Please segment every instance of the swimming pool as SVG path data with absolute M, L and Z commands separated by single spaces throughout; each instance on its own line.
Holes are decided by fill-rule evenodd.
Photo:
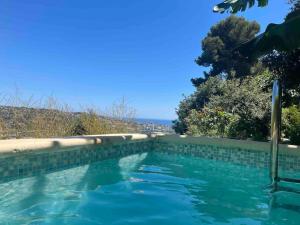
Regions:
M 150 150 L 124 156 L 120 156 L 66 169 L 10 181 L 0 184 L 0 224 L 10 225 L 23 224 L 72 224 L 76 225 L 109 224 L 153 224 L 176 225 L 211 224 L 299 224 L 300 216 L 300 197 L 292 193 L 279 193 L 272 195 L 264 188 L 268 183 L 268 168 L 261 168 L 202 158 L 194 157 L 188 154 L 176 154 L 168 152 L 154 151 Z

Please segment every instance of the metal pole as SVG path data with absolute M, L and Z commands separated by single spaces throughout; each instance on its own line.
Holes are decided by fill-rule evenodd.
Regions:
M 272 103 L 271 125 L 271 138 L 270 167 L 270 177 L 272 184 L 276 189 L 277 181 L 279 180 L 278 173 L 278 145 L 280 138 L 281 116 L 281 84 L 279 80 L 275 80 L 273 84 Z

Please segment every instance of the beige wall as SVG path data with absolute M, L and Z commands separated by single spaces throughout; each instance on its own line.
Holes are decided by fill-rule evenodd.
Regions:
M 0 140 L 0 154 L 7 154 L 17 152 L 40 150 L 54 148 L 60 147 L 58 148 L 77 146 L 91 145 L 98 144 L 115 143 L 119 143 L 124 141 L 135 140 L 143 140 L 148 138 L 148 136 L 144 134 L 112 134 L 110 135 L 95 135 L 79 136 L 60 138 L 52 138 L 30 139 L 20 139 Z

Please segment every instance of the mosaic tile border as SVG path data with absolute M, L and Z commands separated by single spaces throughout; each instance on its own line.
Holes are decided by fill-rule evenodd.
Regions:
M 0 158 L 0 182 L 5 182 L 11 180 L 43 174 L 65 169 L 88 164 L 102 160 L 117 157 L 148 151 L 152 146 L 152 141 L 138 141 L 136 142 L 131 142 L 119 144 L 107 145 L 98 145 L 74 147 L 70 148 L 49 150 L 40 152 L 17 153 L 11 156 Z
M 77 147 L 61 148 L 39 151 L 17 152 L 11 155 L 0 158 L 0 182 L 4 182 L 25 177 L 33 176 L 70 168 L 88 164 L 107 159 L 155 150 L 154 151 L 164 152 L 168 154 L 182 154 L 212 160 L 223 161 L 251 167 L 265 168 L 269 168 L 269 152 L 261 149 L 256 150 L 236 147 L 227 147 L 209 144 L 185 143 L 174 143 L 157 139 L 152 139 L 148 140 L 132 141 L 115 144 L 110 144 L 90 145 Z M 292 155 L 283 153 L 279 155 L 279 165 L 281 170 L 290 171 L 300 171 L 300 155 Z
M 270 163 L 270 153 L 266 151 L 260 150 L 247 149 L 234 147 L 223 147 L 214 145 L 210 145 L 181 143 L 175 143 L 158 141 L 154 143 L 153 148 L 154 150 L 164 152 L 175 154 L 179 154 L 190 155 L 196 157 L 201 157 L 201 158 L 219 161 L 224 161 L 241 165 L 260 168 L 268 168 Z M 279 154 L 279 167 L 281 170 L 292 171 L 300 171 L 300 156 L 291 155 L 285 154 Z

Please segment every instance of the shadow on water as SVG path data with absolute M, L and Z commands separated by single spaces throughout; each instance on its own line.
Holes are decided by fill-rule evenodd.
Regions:
M 79 174 L 73 174 L 75 182 L 77 182 L 76 190 L 80 191 L 85 190 L 95 190 L 98 186 L 103 185 L 110 184 L 118 182 L 121 178 L 119 170 L 116 159 L 108 159 L 106 160 L 100 161 L 80 166 L 81 173 L 85 168 L 86 170 L 81 178 Z M 80 137 L 72 137 L 75 138 L 81 138 L 87 140 L 92 140 L 96 145 L 99 141 L 99 136 L 93 136 L 91 137 L 87 136 Z M 107 144 L 112 139 L 121 141 L 124 139 L 121 137 L 108 137 L 104 139 Z M 60 142 L 53 141 L 53 148 L 61 148 Z M 70 169 L 78 168 L 74 164 Z M 98 148 L 95 146 L 90 146 L 87 148 Z M 62 168 L 60 171 L 64 171 Z
M 34 182 L 32 186 L 31 187 L 30 194 L 26 196 L 26 197 L 19 201 L 18 206 L 19 204 L 20 209 L 26 209 L 36 204 L 40 203 L 43 198 L 45 198 L 44 192 L 45 188 L 47 185 L 47 180 L 45 176 L 44 175 L 40 175 L 34 179 Z
M 280 208 L 293 211 L 297 213 L 300 213 L 300 202 L 296 200 L 300 200 L 300 191 L 299 187 L 298 189 L 290 187 L 278 186 L 276 192 L 271 194 L 270 195 L 270 205 L 269 203 L 270 210 L 276 209 L 280 209 Z
M 95 190 L 97 187 L 102 186 L 115 184 L 119 182 L 124 181 L 128 178 L 129 174 L 138 168 L 142 164 L 143 160 L 147 157 L 147 153 L 137 154 L 131 155 L 116 159 L 109 159 L 88 165 L 87 170 L 82 178 L 78 184 L 76 190 Z
M 37 204 L 41 203 L 42 200 L 46 198 L 45 194 L 45 190 L 48 183 L 48 182 L 47 178 L 45 174 L 42 174 L 34 177 L 33 178 L 33 184 L 29 187 L 27 187 L 31 190 L 26 190 L 30 192 L 29 193 L 27 196 L 19 201 L 18 202 L 18 208 L 21 210 L 27 209 Z M 59 142 L 57 141 L 53 141 L 52 144 L 51 148 L 60 148 L 61 146 Z
M 274 201 L 273 199 L 274 202 L 272 204 L 270 208 L 272 209 L 276 209 L 280 208 L 288 210 L 291 210 L 297 213 L 300 213 L 300 207 L 299 205 L 284 203 L 280 202 L 277 200 Z
M 27 187 L 28 189 L 17 195 L 20 197 L 12 208 L 11 215 L 14 215 L 18 221 L 25 221 L 37 218 L 42 219 L 47 217 L 50 221 L 60 218 L 61 220 L 65 220 L 64 216 L 77 216 L 74 214 L 68 214 L 69 212 L 76 211 L 78 207 L 85 206 L 86 202 L 82 205 L 81 193 L 97 190 L 99 186 L 111 185 L 128 180 L 128 175 L 138 169 L 140 165 L 146 157 L 147 153 L 142 154 L 137 154 L 115 159 L 109 159 L 75 168 L 71 168 L 64 171 L 58 171 L 50 174 L 42 175 L 30 178 L 23 181 L 23 188 Z M 17 190 L 17 186 L 13 188 Z M 30 214 L 34 211 L 34 215 Z M 19 185 L 15 182 L 14 180 L 15 185 Z
M 94 163 L 87 166 L 88 167 L 85 173 L 78 183 L 77 186 L 76 190 L 80 191 L 83 190 L 94 190 L 98 187 L 102 185 L 108 185 L 116 183 L 120 181 L 121 179 L 120 170 L 115 159 L 109 159 L 111 160 L 106 160 L 102 162 Z

